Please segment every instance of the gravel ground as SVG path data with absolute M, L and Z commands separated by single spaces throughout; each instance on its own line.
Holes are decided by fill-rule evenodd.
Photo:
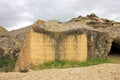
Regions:
M 120 55 L 109 55 L 108 57 L 112 59 L 114 62 L 115 63 L 116 63 L 120 64 Z
M 94 66 L 86 67 L 74 68 L 62 69 L 54 69 L 44 70 L 36 71 L 32 71 L 25 73 L 14 72 L 4 73 L 0 73 L 0 80 L 120 80 L 120 64 L 103 64 Z

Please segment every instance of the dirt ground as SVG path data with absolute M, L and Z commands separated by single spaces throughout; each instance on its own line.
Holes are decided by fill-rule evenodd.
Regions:
M 120 50 L 115 50 L 117 51 L 111 51 L 108 56 L 110 58 L 116 63 L 120 64 Z
M 110 55 L 109 58 L 110 58 L 116 63 L 120 64 L 120 55 Z
M 118 52 L 117 54 L 113 54 L 117 52 L 112 52 L 108 57 L 112 59 L 112 61 L 113 59 L 115 63 L 113 64 L 102 64 L 93 66 L 85 67 L 76 68 L 60 69 L 50 69 L 46 70 L 32 71 L 32 70 L 26 73 L 15 72 L 3 73 L 5 72 L 1 73 L 0 74 L 0 80 L 120 80 L 120 52 Z
M 0 73 L 0 80 L 120 80 L 120 64 L 103 64 L 99 65 L 86 67 L 75 68 L 61 69 L 56 69 L 44 70 L 36 71 L 32 71 L 25 73 L 14 72 L 4 73 Z

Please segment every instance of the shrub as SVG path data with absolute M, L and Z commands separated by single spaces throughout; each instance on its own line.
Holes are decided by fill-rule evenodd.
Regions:
M 60 68 L 67 68 L 78 67 L 82 67 L 89 66 L 96 65 L 104 63 L 113 63 L 113 61 L 108 58 L 104 59 L 105 58 L 100 58 L 96 59 L 89 60 L 86 62 L 72 61 L 67 61 L 63 60 L 57 61 L 47 62 L 41 65 L 33 66 L 32 67 L 33 70 L 45 69 L 49 69 Z
M 15 65 L 16 59 L 0 59 L 0 67 L 1 69 L 2 67 L 3 71 L 8 72 L 12 71 Z

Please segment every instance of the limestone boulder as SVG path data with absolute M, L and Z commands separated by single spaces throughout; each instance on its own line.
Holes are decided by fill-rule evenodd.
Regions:
M 14 71 L 19 71 L 28 70 L 32 66 L 36 66 L 44 63 L 49 61 L 68 60 L 80 61 L 80 62 L 89 60 L 90 59 L 101 58 L 106 58 L 111 48 L 112 44 L 113 38 L 112 34 L 106 31 L 98 30 L 84 24 L 82 24 L 78 22 L 64 22 L 64 23 L 52 20 L 53 21 L 48 21 L 42 24 L 34 24 L 30 31 L 30 32 L 22 48 L 15 66 Z

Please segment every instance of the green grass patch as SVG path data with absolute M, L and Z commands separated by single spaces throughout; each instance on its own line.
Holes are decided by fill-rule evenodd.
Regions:
M 16 59 L 0 59 L 0 67 L 2 70 L 3 71 L 8 72 L 12 71 L 15 65 Z
M 47 62 L 41 65 L 39 65 L 31 67 L 33 70 L 46 69 L 52 69 L 59 68 L 57 69 L 66 68 L 81 67 L 84 67 L 89 66 L 96 65 L 104 63 L 113 63 L 113 62 L 111 59 L 107 58 L 105 59 L 103 58 L 100 58 L 96 59 L 90 60 L 86 62 L 72 61 L 67 61 L 63 60 L 51 62 Z

